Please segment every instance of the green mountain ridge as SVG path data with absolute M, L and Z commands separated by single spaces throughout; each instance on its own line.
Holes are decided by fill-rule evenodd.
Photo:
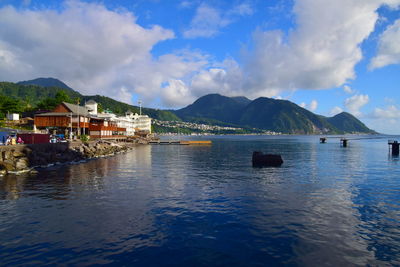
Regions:
M 21 81 L 16 84 L 25 85 L 35 85 L 45 87 L 56 87 L 69 90 L 74 91 L 74 90 L 63 82 L 57 79 L 48 77 L 50 78 L 37 78 L 32 80 L 22 81 Z
M 265 97 L 261 97 L 254 100 L 242 101 L 235 101 L 243 97 L 228 97 L 217 94 L 210 94 L 197 99 L 194 103 L 184 108 L 174 111 L 176 115 L 184 120 L 192 120 L 202 118 L 216 120 L 222 123 L 229 123 L 237 125 L 284 133 L 295 134 L 332 134 L 355 133 L 376 133 L 367 127 L 360 121 L 349 113 L 342 113 L 330 118 L 315 114 L 287 100 L 278 100 Z
M 198 99 L 187 107 L 177 110 L 163 110 L 148 108 L 142 108 L 142 113 L 160 121 L 182 121 L 252 129 L 264 130 L 292 134 L 314 134 L 377 133 L 367 127 L 360 121 L 349 113 L 343 112 L 330 118 L 315 114 L 287 100 L 279 100 L 263 97 L 252 100 L 242 96 L 228 97 L 217 94 L 209 94 Z M 0 82 L 0 97 L 15 99 L 32 108 L 45 99 L 55 97 L 61 90 L 75 101 L 79 100 L 81 104 L 91 99 L 97 102 L 104 109 L 109 109 L 118 114 L 123 114 L 127 111 L 139 112 L 139 107 L 118 101 L 106 96 L 96 95 L 83 95 L 72 89 L 64 83 L 56 79 L 50 78 L 38 78 L 38 79 L 16 83 Z
M 54 98 L 59 91 L 64 91 L 71 99 L 78 100 L 82 104 L 86 101 L 92 99 L 99 103 L 103 109 L 109 109 L 118 114 L 123 114 L 128 111 L 139 113 L 139 107 L 124 103 L 105 96 L 97 95 L 83 95 L 67 86 L 66 84 L 60 81 L 59 82 L 53 81 L 57 79 L 48 78 L 44 81 L 42 77 L 34 80 L 26 81 L 18 83 L 4 82 L 0 82 L 0 98 L 1 95 L 19 100 L 28 107 L 34 107 L 44 99 L 49 97 Z M 142 108 L 142 113 L 159 120 L 180 120 L 175 114 L 169 111 L 147 108 Z M 46 87 L 35 84 L 38 80 L 41 85 L 45 81 L 49 81 L 53 84 L 63 84 L 63 88 L 54 86 Z

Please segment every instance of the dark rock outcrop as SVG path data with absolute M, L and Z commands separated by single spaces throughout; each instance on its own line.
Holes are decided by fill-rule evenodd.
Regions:
M 117 153 L 125 152 L 132 149 L 133 144 L 120 144 L 108 141 L 93 141 L 85 143 L 80 142 L 72 143 L 43 144 L 29 145 L 2 146 L 0 148 L 0 176 L 8 173 L 29 171 L 34 169 L 36 167 L 41 167 L 48 166 L 49 164 L 73 162 L 82 160 L 110 155 Z
M 269 167 L 278 167 L 282 165 L 283 164 L 283 160 L 281 156 L 282 155 L 268 154 L 263 154 L 262 152 L 254 151 L 252 157 L 252 161 L 253 167 L 264 167 L 262 166 Z

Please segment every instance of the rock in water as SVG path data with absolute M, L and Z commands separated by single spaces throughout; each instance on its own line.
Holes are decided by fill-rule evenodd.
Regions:
M 283 163 L 283 161 L 281 155 L 271 154 L 263 154 L 262 152 L 256 151 L 254 151 L 252 157 L 252 161 L 253 167 L 261 167 L 265 166 L 274 167 L 278 167 L 282 165 Z

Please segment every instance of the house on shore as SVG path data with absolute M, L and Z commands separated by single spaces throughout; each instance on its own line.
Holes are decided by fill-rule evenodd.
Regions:
M 98 113 L 96 101 L 90 100 L 83 106 L 63 102 L 56 107 L 52 112 L 43 113 L 35 115 L 34 122 L 34 127 L 35 131 L 46 131 L 51 133 L 64 134 L 66 137 L 71 136 L 89 135 L 91 139 L 123 139 L 129 136 L 133 136 L 139 132 L 148 134 L 151 133 L 151 119 L 146 115 L 133 114 L 128 112 L 125 116 L 121 116 L 108 112 Z

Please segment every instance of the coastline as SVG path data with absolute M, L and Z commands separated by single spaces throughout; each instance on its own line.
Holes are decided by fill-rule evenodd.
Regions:
M 139 143 L 119 142 L 99 140 L 97 141 L 82 142 L 80 141 L 51 144 L 35 144 L 0 146 L 0 177 L 9 174 L 16 174 L 16 175 L 29 172 L 36 172 L 36 169 L 40 168 L 44 168 L 56 165 L 65 164 L 75 164 L 83 162 L 89 159 L 93 159 L 101 157 L 110 156 L 117 154 L 124 153 L 133 149 Z

